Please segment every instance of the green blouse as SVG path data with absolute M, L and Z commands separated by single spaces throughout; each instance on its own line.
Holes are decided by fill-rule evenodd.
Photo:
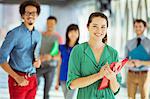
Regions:
M 97 63 L 91 48 L 90 47 L 87 42 L 85 43 L 79 44 L 73 48 L 72 52 L 71 53 L 69 61 L 68 76 L 67 85 L 68 89 L 70 89 L 70 85 L 73 80 L 81 77 L 85 77 L 93 74 L 98 73 L 102 66 L 103 66 L 108 62 L 109 64 L 113 62 L 117 62 L 118 60 L 118 55 L 116 50 L 111 47 L 107 45 L 105 45 L 104 49 L 101 56 L 99 63 Z M 79 88 L 78 92 L 77 99 L 115 99 L 114 93 L 113 92 L 110 88 L 106 88 L 102 90 L 98 90 L 98 87 L 102 79 L 101 79 L 88 86 L 83 88 Z M 120 84 L 121 82 L 121 76 L 119 73 L 117 76 L 117 80 Z

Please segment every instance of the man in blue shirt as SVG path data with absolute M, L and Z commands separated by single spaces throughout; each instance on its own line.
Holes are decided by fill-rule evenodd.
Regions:
M 143 35 L 144 32 L 147 26 L 145 21 L 141 19 L 136 19 L 134 22 L 134 29 L 136 33 L 137 36 L 134 38 L 128 41 L 126 47 L 126 57 L 127 57 L 131 60 L 128 63 L 129 67 L 127 79 L 128 94 L 128 98 L 131 99 L 135 99 L 137 88 L 138 86 L 141 94 L 141 99 L 149 99 L 149 95 L 150 79 L 150 48 L 149 43 L 150 45 L 150 39 L 149 39 Z
M 39 67 L 41 62 L 40 63 L 39 55 L 41 43 L 41 35 L 36 29 L 35 31 L 34 25 L 35 21 L 40 13 L 40 7 L 39 3 L 29 0 L 31 1 L 26 1 L 21 4 L 19 10 L 21 17 L 24 21 L 21 25 L 8 32 L 6 37 L 0 49 L 0 66 L 7 72 L 9 76 L 8 81 L 9 87 L 10 99 L 35 99 L 36 92 L 37 86 L 37 79 L 35 74 L 36 72 L 35 68 L 37 68 Z M 8 56 L 10 56 L 9 62 L 7 62 Z

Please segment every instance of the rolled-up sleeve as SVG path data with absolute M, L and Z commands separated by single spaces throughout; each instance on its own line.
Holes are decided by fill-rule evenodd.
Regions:
M 80 46 L 75 46 L 77 47 L 74 47 L 71 53 L 69 60 L 68 74 L 67 83 L 67 88 L 70 89 L 71 89 L 70 86 L 71 82 L 76 79 L 81 77 L 81 69 L 80 71 L 81 67 L 80 69 L 81 65 L 80 62 L 81 64 L 80 60 L 81 62 L 81 51 L 79 47 Z
M 121 84 L 122 78 L 121 73 L 117 74 L 117 80 L 119 83 L 120 84 Z M 118 62 L 118 55 L 117 50 L 114 55 L 115 62 Z
M 122 81 L 122 78 L 121 73 L 120 73 L 116 75 L 117 81 L 120 85 Z M 115 62 L 118 62 L 118 55 L 117 51 L 115 51 L 114 56 Z M 115 95 L 118 94 L 119 90 L 120 92 L 120 87 L 117 92 L 114 93 Z
M 0 64 L 2 64 L 7 61 L 7 59 L 10 54 L 16 43 L 16 39 L 17 39 L 14 33 L 12 32 L 8 32 L 2 45 L 0 49 Z

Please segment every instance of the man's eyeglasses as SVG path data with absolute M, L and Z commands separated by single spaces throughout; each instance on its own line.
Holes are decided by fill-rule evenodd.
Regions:
M 25 15 L 28 16 L 32 15 L 30 16 L 36 16 L 37 14 L 37 12 L 31 12 L 25 11 Z

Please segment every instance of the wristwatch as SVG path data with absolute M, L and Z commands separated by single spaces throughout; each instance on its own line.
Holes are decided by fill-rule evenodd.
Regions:
M 131 62 L 135 65 L 133 66 L 136 67 L 135 61 L 134 63 L 133 61 Z

